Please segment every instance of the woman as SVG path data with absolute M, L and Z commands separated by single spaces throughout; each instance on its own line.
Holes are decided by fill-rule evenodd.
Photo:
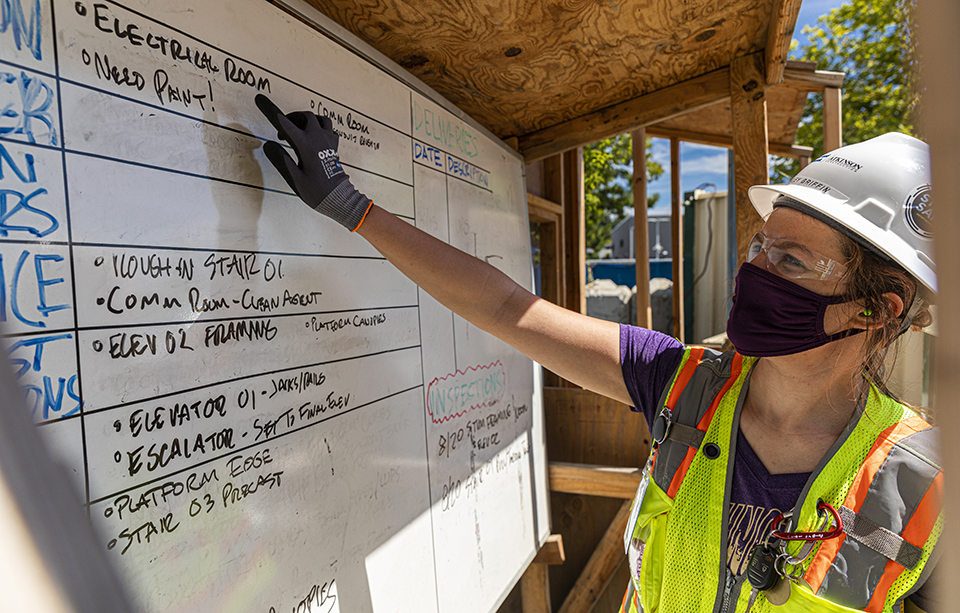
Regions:
M 352 187 L 336 160 L 337 138 L 328 121 L 306 112 L 284 115 L 266 97 L 257 96 L 257 105 L 302 160 L 298 166 L 278 143 L 266 142 L 264 152 L 304 202 L 364 237 L 408 277 L 450 309 L 571 382 L 636 407 L 648 418 L 655 445 L 624 536 L 633 580 L 622 605 L 625 611 L 759 611 L 783 604 L 784 610 L 895 611 L 924 584 L 934 566 L 934 549 L 942 522 L 933 430 L 916 413 L 892 399 L 881 383 L 885 351 L 904 330 L 931 322 L 927 305 L 937 289 L 929 233 L 929 194 L 926 145 L 904 135 L 888 135 L 826 155 L 805 169 L 790 185 L 752 188 L 750 198 L 767 223 L 751 243 L 748 261 L 738 274 L 728 333 L 739 352 L 723 354 L 685 347 L 663 334 L 584 317 L 537 298 L 492 267 L 433 238 L 379 208 Z

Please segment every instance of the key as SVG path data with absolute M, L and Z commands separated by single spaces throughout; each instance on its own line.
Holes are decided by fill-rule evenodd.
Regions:
M 752 587 L 751 591 L 746 608 L 744 613 L 749 613 L 759 593 L 759 591 L 756 587 Z
M 791 595 L 791 581 L 787 580 L 777 582 L 775 586 L 765 592 L 766 599 L 772 606 L 782 606 L 788 601 Z
M 746 573 L 748 581 L 755 591 L 764 591 L 770 589 L 777 583 L 779 576 L 776 571 L 775 562 L 778 553 L 775 548 L 766 543 L 759 543 L 752 550 Z

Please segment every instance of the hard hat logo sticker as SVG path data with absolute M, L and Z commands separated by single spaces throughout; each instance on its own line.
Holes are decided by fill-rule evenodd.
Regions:
M 928 239 L 933 237 L 933 219 L 931 185 L 925 185 L 920 187 L 909 197 L 904 205 L 904 212 L 907 223 L 911 230 L 919 236 Z

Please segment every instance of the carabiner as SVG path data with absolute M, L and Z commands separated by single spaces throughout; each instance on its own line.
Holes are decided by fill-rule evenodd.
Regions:
M 817 508 L 818 514 L 822 514 L 823 509 L 829 511 L 833 518 L 835 525 L 833 529 L 827 531 L 805 532 L 787 532 L 776 530 L 785 517 L 783 514 L 777 516 L 771 524 L 771 531 L 770 535 L 783 541 L 819 541 L 831 539 L 840 536 L 843 532 L 843 521 L 836 509 L 830 505 L 822 501 L 818 501 Z

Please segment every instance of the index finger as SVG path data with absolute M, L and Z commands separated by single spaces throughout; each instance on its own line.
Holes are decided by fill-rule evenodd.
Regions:
M 257 94 L 255 98 L 255 103 L 260 111 L 270 122 L 277 131 L 280 138 L 294 145 L 294 140 L 290 137 L 300 130 L 292 130 L 298 127 L 287 118 L 284 114 L 269 98 L 262 94 Z

